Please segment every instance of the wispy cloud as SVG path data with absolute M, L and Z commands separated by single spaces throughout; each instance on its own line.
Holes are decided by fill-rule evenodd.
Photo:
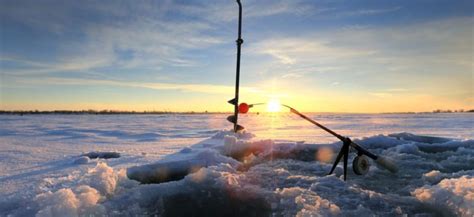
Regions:
M 85 73 L 90 73 L 90 69 L 108 65 L 111 61 L 103 56 L 87 56 L 85 57 L 77 57 L 65 59 L 54 63 L 48 63 L 16 58 L 6 57 L 0 57 L 0 62 L 19 64 L 21 65 L 21 67 L 9 68 L 2 68 L 2 74 L 6 75 L 17 76 L 39 75 L 43 75 L 55 73 L 60 72 L 81 71 Z
M 301 78 L 303 75 L 299 73 L 289 73 L 282 75 L 281 78 Z
M 369 92 L 369 95 L 375 96 L 381 98 L 385 98 L 395 96 L 403 95 L 407 95 L 407 94 L 409 90 L 405 88 L 388 88 L 390 89 L 385 89 L 374 92 Z
M 372 15 L 388 13 L 397 11 L 403 8 L 399 6 L 395 7 L 386 8 L 372 9 L 363 9 L 352 11 L 344 12 L 338 15 L 341 16 L 349 16 L 368 15 Z
M 5 18 L 21 23 L 35 30 L 47 30 L 54 35 L 58 35 L 64 39 L 51 44 L 51 48 L 57 50 L 58 54 L 55 59 L 47 60 L 28 60 L 24 57 L 15 58 L 16 63 L 25 63 L 21 69 L 13 68 L 2 68 L 10 74 L 39 74 L 74 71 L 80 72 L 102 67 L 137 68 L 151 68 L 158 69 L 164 66 L 170 66 L 183 67 L 196 66 L 196 62 L 185 53 L 195 49 L 201 49 L 222 43 L 220 38 L 209 33 L 213 27 L 207 23 L 197 20 L 179 20 L 175 19 L 167 20 L 159 17 L 171 12 L 173 3 L 170 1 L 146 2 L 146 6 L 125 1 L 120 4 L 113 4 L 93 2 L 89 4 L 77 4 L 73 2 L 62 4 L 60 10 L 55 3 L 50 7 L 43 7 L 43 3 L 37 7 L 32 4 L 20 4 L 6 5 L 0 10 Z M 89 19 L 81 14 L 81 11 L 86 11 L 97 18 Z M 4 60 L 9 56 L 16 56 L 3 51 L 1 55 Z M 72 40 L 67 37 L 80 38 Z M 18 14 L 25 14 L 25 16 L 18 16 Z
M 276 63 L 282 65 L 290 65 L 290 69 L 284 67 L 285 71 L 296 70 L 300 67 L 304 67 L 307 73 L 308 68 L 318 69 L 336 69 L 330 71 L 343 73 L 362 71 L 373 74 L 382 73 L 388 75 L 406 74 L 408 76 L 415 76 L 422 75 L 429 67 L 431 76 L 448 75 L 446 70 L 455 70 L 467 72 L 472 68 L 472 47 L 468 45 L 472 43 L 472 19 L 466 18 L 453 19 L 393 27 L 376 27 L 344 28 L 310 34 L 299 37 L 284 37 L 265 39 L 255 44 L 249 49 L 255 55 L 267 55 L 273 57 Z
M 81 36 L 82 40 L 69 42 L 58 42 L 59 58 L 48 61 L 29 60 L 23 57 L 15 58 L 15 62 L 29 61 L 34 64 L 25 64 L 21 69 L 15 68 L 4 68 L 5 73 L 15 75 L 53 74 L 60 72 L 89 72 L 94 69 L 102 67 L 114 67 L 124 69 L 160 69 L 164 67 L 193 67 L 200 64 L 186 53 L 202 49 L 223 43 L 223 39 L 213 33 L 213 23 L 230 21 L 236 18 L 236 2 L 223 2 L 219 1 L 203 3 L 198 2 L 183 4 L 172 1 L 146 1 L 139 4 L 124 1 L 119 3 L 110 4 L 106 2 L 92 2 L 85 4 L 72 2 L 65 4 L 45 4 L 37 7 L 30 4 L 18 4 L 6 5 L 1 9 L 3 16 L 36 29 L 43 28 L 57 35 L 69 35 L 72 30 L 68 27 L 73 26 Z M 301 14 L 311 13 L 315 7 L 305 1 L 279 1 L 275 2 L 261 1 L 246 1 L 244 10 L 246 18 L 271 16 L 288 13 Z M 166 15 L 179 12 L 191 18 L 183 20 L 163 19 Z M 98 17 L 97 23 L 81 15 L 80 10 Z M 17 16 L 17 14 L 26 14 L 29 16 Z M 10 55 L 2 52 L 2 57 Z M 292 63 L 292 59 L 287 59 L 287 63 Z
M 33 85 L 44 85 L 81 86 L 111 86 L 120 87 L 139 88 L 143 88 L 157 90 L 174 90 L 179 91 L 196 93 L 219 94 L 223 94 L 228 95 L 234 92 L 234 86 L 207 84 L 174 83 L 146 82 L 140 82 L 126 81 L 90 79 L 70 78 L 65 78 L 51 77 L 49 78 L 34 78 L 20 79 L 16 81 L 19 85 L 24 84 L 30 87 Z M 250 93 L 261 92 L 263 91 L 255 87 L 247 87 L 243 86 L 241 89 L 243 93 Z
M 375 96 L 381 98 L 385 98 L 393 96 L 394 95 L 389 93 L 383 92 L 370 92 L 369 94 L 373 96 Z
M 114 66 L 124 68 L 135 68 L 139 67 L 150 68 L 159 68 L 162 66 L 173 66 L 186 67 L 195 66 L 197 63 L 192 60 L 181 57 L 184 51 L 191 49 L 196 49 L 220 43 L 220 39 L 209 36 L 199 36 L 199 31 L 206 28 L 202 26 L 189 24 L 173 24 L 161 25 L 149 23 L 150 24 L 141 24 L 141 28 L 133 25 L 112 27 L 97 26 L 88 30 L 88 41 L 83 44 L 65 44 L 64 50 L 76 50 L 73 52 L 68 52 L 58 59 L 48 62 L 44 62 L 14 58 L 3 58 L 3 61 L 11 61 L 24 64 L 21 69 L 13 68 L 14 69 L 2 68 L 6 74 L 21 75 L 47 74 L 61 72 L 86 72 L 92 69 L 103 67 L 109 67 Z M 127 59 L 120 58 L 122 52 L 128 52 L 131 56 Z M 148 29 L 143 32 L 142 29 Z
M 246 1 L 242 1 L 244 8 L 243 12 L 246 19 L 265 17 L 286 14 L 291 14 L 299 16 L 305 16 L 327 10 L 323 7 L 317 7 L 312 3 L 307 1 L 299 0 L 286 1 L 286 0 L 250 0 Z M 235 1 L 207 1 L 199 4 L 178 4 L 173 8 L 184 14 L 195 16 L 199 18 L 207 20 L 213 23 L 225 21 L 226 22 L 237 20 L 236 12 L 237 14 Z
M 220 38 L 208 34 L 212 27 L 207 24 L 193 21 L 183 22 L 169 22 L 156 21 L 144 19 L 134 23 L 124 25 L 112 26 L 95 26 L 88 29 L 88 34 L 90 39 L 90 43 L 100 46 L 105 44 L 105 47 L 110 49 L 109 52 L 114 52 L 116 56 L 121 52 L 126 52 L 131 53 L 130 59 L 118 59 L 117 63 L 124 67 L 144 66 L 145 67 L 156 67 L 161 65 L 172 66 L 195 66 L 196 64 L 193 60 L 184 57 L 185 52 L 195 49 L 201 49 L 222 43 Z
M 357 56 L 366 56 L 375 53 L 371 50 L 359 49 L 337 46 L 336 43 L 331 43 L 326 39 L 321 39 L 314 36 L 305 36 L 307 37 L 295 38 L 277 38 L 267 39 L 256 44 L 254 47 L 250 48 L 251 51 L 257 54 L 262 54 L 269 55 L 273 57 L 283 64 L 287 64 L 291 65 L 311 61 L 318 61 L 330 58 L 345 58 Z
M 408 89 L 404 88 L 393 88 L 385 90 L 388 92 L 398 92 L 398 93 L 410 91 Z

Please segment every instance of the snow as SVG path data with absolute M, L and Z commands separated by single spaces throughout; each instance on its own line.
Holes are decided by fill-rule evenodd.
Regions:
M 436 185 L 432 186 L 426 186 L 416 189 L 412 194 L 419 200 L 430 205 L 434 209 L 438 209 L 446 214 L 454 214 L 465 217 L 469 217 L 474 215 L 474 176 L 462 176 L 458 178 L 448 179 L 444 179 Z
M 291 188 L 278 189 L 274 192 L 281 198 L 280 200 L 280 204 L 285 207 L 292 207 L 294 209 L 300 209 L 296 215 L 297 216 L 340 216 L 341 212 L 340 208 L 335 204 L 327 200 L 320 197 L 315 193 L 309 190 L 298 187 L 289 187 Z M 288 213 L 289 216 L 293 213 Z
M 68 188 L 64 188 L 57 191 L 53 193 L 49 192 L 43 193 L 36 196 L 35 200 L 41 208 L 35 215 L 39 217 L 72 216 L 70 217 L 79 216 L 100 216 L 106 214 L 106 210 L 102 205 L 98 203 L 101 198 L 101 196 L 96 189 L 90 187 L 85 185 L 81 185 L 74 189 L 74 191 Z
M 82 182 L 88 183 L 93 187 L 98 190 L 101 194 L 110 196 L 114 193 L 119 177 L 120 174 L 114 172 L 113 168 L 109 167 L 106 163 L 102 162 L 99 162 L 95 168 L 89 170 L 87 174 L 85 175 L 81 181 Z
M 349 169 L 347 182 L 342 181 L 342 167 L 337 167 L 333 176 L 327 174 L 341 144 L 318 130 L 297 119 L 283 116 L 283 120 L 271 122 L 272 116 L 243 116 L 242 123 L 251 133 L 235 134 L 224 129 L 229 127 L 224 115 L 121 116 L 64 116 L 60 115 L 30 116 L 0 116 L 0 216 L 135 216 L 139 215 L 164 216 L 267 216 L 429 216 L 437 215 L 452 216 L 472 216 L 474 211 L 474 144 L 473 117 L 465 114 L 387 115 L 362 115 L 314 114 L 316 118 L 338 132 L 351 137 L 359 144 L 373 153 L 391 158 L 396 162 L 400 170 L 396 175 L 373 165 L 365 176 L 357 176 Z M 169 172 L 184 171 L 183 175 L 169 182 L 155 183 L 154 179 L 164 167 Z M 93 158 L 80 153 L 120 153 L 120 158 Z M 259 119 L 273 123 L 279 124 L 263 126 Z
M 89 163 L 90 159 L 88 156 L 82 156 L 78 157 L 78 158 L 74 160 L 74 164 L 85 164 Z

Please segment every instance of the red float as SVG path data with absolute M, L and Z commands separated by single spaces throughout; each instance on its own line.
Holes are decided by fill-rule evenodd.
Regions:
M 238 108 L 239 112 L 240 113 L 244 114 L 248 112 L 250 107 L 247 103 L 241 103 Z

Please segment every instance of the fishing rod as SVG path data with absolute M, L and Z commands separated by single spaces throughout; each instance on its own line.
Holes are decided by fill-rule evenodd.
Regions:
M 281 105 L 288 108 L 289 108 L 291 112 L 324 130 L 337 138 L 342 141 L 343 145 L 337 156 L 335 161 L 333 164 L 329 174 L 333 173 L 337 165 L 343 157 L 343 162 L 344 180 L 346 180 L 348 159 L 350 148 L 357 150 L 357 155 L 353 162 L 353 168 L 354 172 L 358 175 L 364 175 L 369 171 L 370 164 L 365 156 L 369 157 L 373 160 L 380 166 L 389 171 L 393 173 L 397 173 L 398 169 L 395 163 L 386 158 L 374 154 L 365 149 L 361 146 L 353 141 L 349 137 L 345 137 L 335 132 L 314 120 L 301 113 L 295 109 L 287 105 Z
M 367 158 L 368 157 L 375 161 L 378 165 L 387 170 L 393 173 L 397 173 L 398 169 L 395 163 L 388 159 L 384 157 L 375 155 L 364 148 L 355 142 L 350 139 L 349 137 L 345 137 L 328 128 L 314 120 L 308 117 L 292 107 L 287 105 L 282 104 L 280 105 L 290 109 L 290 112 L 297 115 L 303 119 L 315 125 L 342 141 L 343 145 L 336 158 L 329 173 L 332 174 L 342 158 L 343 160 L 343 164 L 344 180 L 346 180 L 347 174 L 347 168 L 349 153 L 351 147 L 357 151 L 357 155 L 353 161 L 353 171 L 358 175 L 365 175 L 369 170 L 370 164 Z M 239 113 L 247 113 L 249 109 L 257 105 L 263 105 L 268 103 L 259 103 L 251 104 L 241 103 L 239 106 Z
M 239 92 L 240 72 L 240 68 L 241 50 L 241 46 L 244 42 L 241 36 L 242 22 L 242 5 L 240 1 L 241 0 L 236 0 L 237 3 L 239 7 L 238 31 L 238 37 L 236 41 L 237 47 L 237 51 L 236 72 L 235 93 L 235 98 L 233 98 L 227 102 L 233 105 L 234 105 L 234 115 L 227 118 L 227 120 L 233 123 L 234 125 L 233 129 L 235 133 L 244 129 L 245 128 L 240 125 L 238 125 L 239 103 Z

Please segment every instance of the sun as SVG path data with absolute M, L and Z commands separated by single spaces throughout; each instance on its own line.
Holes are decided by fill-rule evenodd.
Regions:
M 281 105 L 279 100 L 275 98 L 273 98 L 269 100 L 267 104 L 267 112 L 280 112 L 281 108 Z

